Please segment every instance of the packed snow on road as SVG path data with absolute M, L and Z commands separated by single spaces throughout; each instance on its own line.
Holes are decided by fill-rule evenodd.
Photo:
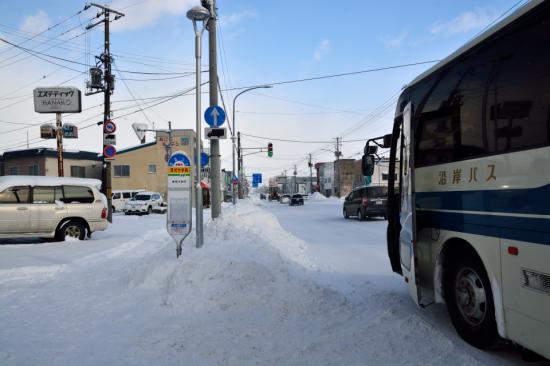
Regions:
M 523 362 L 511 348 L 488 352 L 472 348 L 455 334 L 444 307 L 439 304 L 419 310 L 408 296 L 402 278 L 392 273 L 386 255 L 385 232 L 386 223 L 383 219 L 361 222 L 341 217 L 341 200 L 318 198 L 296 207 L 252 199 L 240 201 L 236 206 L 224 206 L 222 218 L 206 222 L 204 247 L 196 250 L 193 233 L 184 243 L 183 256 L 176 260 L 175 245 L 166 232 L 164 215 L 134 216 L 115 215 L 113 224 L 104 232 L 94 233 L 91 239 L 83 241 L 47 242 L 36 239 L 0 239 L 0 365 L 347 365 L 418 364 L 509 365 Z

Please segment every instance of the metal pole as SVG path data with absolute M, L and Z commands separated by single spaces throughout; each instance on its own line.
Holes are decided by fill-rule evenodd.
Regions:
M 312 172 L 312 154 L 309 154 L 309 161 L 310 179 L 310 194 L 313 193 L 313 189 Z
M 105 72 L 104 77 L 106 84 L 104 91 L 104 115 L 103 125 L 104 127 L 110 117 L 110 98 L 112 87 L 111 67 L 110 48 L 110 32 L 109 28 L 110 22 L 110 15 L 109 11 L 105 11 L 104 20 L 105 30 L 104 53 L 104 58 Z M 104 192 L 107 199 L 107 207 L 108 211 L 107 220 L 112 223 L 112 192 L 111 163 L 105 160 L 105 156 L 103 156 L 103 166 L 105 170 Z M 104 149 L 106 144 L 104 139 L 103 144 Z
M 238 96 L 238 94 L 233 100 L 233 106 L 232 110 L 233 116 L 232 122 L 233 126 L 232 131 L 232 171 L 231 184 L 232 202 L 234 206 L 236 203 L 235 186 L 233 181 L 235 176 L 237 176 L 235 168 L 236 168 L 235 159 L 235 147 L 236 149 L 235 142 L 235 102 Z
M 217 60 L 216 27 L 216 1 L 212 0 L 210 6 L 210 12 L 211 16 L 208 22 L 207 28 L 209 32 L 209 81 L 210 79 L 209 88 L 210 106 L 218 106 Z M 219 217 L 221 210 L 221 181 L 220 177 L 221 173 L 220 152 L 219 141 L 214 139 L 210 141 L 211 167 L 211 215 L 212 219 Z
M 58 172 L 58 177 L 63 177 L 64 175 L 63 160 L 63 135 L 62 126 L 61 113 L 59 112 L 57 113 L 56 114 L 56 130 L 57 150 Z
M 240 137 L 240 132 L 238 132 L 238 136 L 237 140 L 238 140 L 237 146 L 238 162 L 238 180 L 237 178 L 238 184 L 238 198 L 241 199 L 243 198 L 242 191 L 242 185 L 241 183 L 242 175 L 241 171 L 242 167 L 242 155 Z
M 200 70 L 201 60 L 201 38 L 204 28 L 197 30 L 196 21 L 193 19 L 193 23 L 195 31 L 196 71 L 196 148 L 195 152 L 196 168 L 195 176 L 196 190 L 196 247 L 199 248 L 203 246 L 203 209 L 201 181 L 201 99 L 201 74 Z
M 232 112 L 233 116 L 232 141 L 232 169 L 233 169 L 232 173 L 235 177 L 235 163 L 235 132 L 236 134 L 235 122 L 236 116 L 235 103 L 238 97 L 244 93 L 255 89 L 264 88 L 272 88 L 272 85 L 260 85 L 253 87 L 249 88 L 242 91 L 235 96 L 233 100 L 233 105 Z M 233 198 L 233 204 L 236 204 L 235 189 L 233 184 L 231 186 L 231 190 Z M 240 175 L 238 181 L 240 185 Z M 240 173 L 240 167 L 239 169 L 239 175 Z M 232 179 L 233 181 L 233 176 Z

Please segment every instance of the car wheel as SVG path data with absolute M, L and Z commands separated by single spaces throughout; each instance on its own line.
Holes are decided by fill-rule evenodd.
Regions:
M 152 212 L 152 208 L 150 205 L 147 210 L 147 214 L 150 215 Z
M 112 206 L 112 211 L 113 213 L 116 212 L 115 206 Z
M 349 217 L 349 215 L 346 209 L 344 207 L 343 209 L 343 215 L 345 219 L 348 219 Z
M 458 257 L 449 262 L 444 279 L 445 299 L 450 317 L 456 330 L 465 341 L 478 348 L 489 348 L 495 345 L 498 340 L 498 335 L 495 317 L 495 312 L 492 292 L 490 282 L 481 260 L 471 253 L 461 253 Z
M 80 240 L 84 240 L 86 233 L 86 229 L 82 223 L 75 220 L 71 220 L 61 225 L 56 234 L 56 238 L 60 241 L 64 241 L 68 237 L 72 238 L 76 238 Z
M 359 221 L 363 221 L 364 220 L 364 216 L 361 210 L 358 210 L 357 214 L 357 218 Z

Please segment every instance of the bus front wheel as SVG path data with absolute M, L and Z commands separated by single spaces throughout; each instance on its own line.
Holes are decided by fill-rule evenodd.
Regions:
M 482 262 L 475 252 L 466 251 L 461 253 L 447 262 L 447 266 L 445 278 L 445 299 L 450 317 L 456 330 L 465 341 L 476 347 L 485 349 L 495 346 L 499 338 L 497 330 L 493 297 L 490 282 Z

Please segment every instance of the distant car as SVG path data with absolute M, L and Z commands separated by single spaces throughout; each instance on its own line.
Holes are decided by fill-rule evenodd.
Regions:
M 273 192 L 269 194 L 268 199 L 269 201 L 276 200 L 274 201 L 279 201 L 280 199 L 280 197 L 278 193 L 277 192 Z
M 130 201 L 128 201 L 124 208 L 125 215 L 136 214 L 141 215 L 146 214 L 150 214 L 153 212 L 166 212 L 166 207 L 163 203 L 160 193 L 156 192 L 140 192 L 133 197 Z
M 266 198 L 266 194 L 264 193 L 260 193 L 260 198 L 261 200 L 265 200 Z
M 137 194 L 146 191 L 143 189 L 137 189 L 133 190 L 114 190 L 112 193 L 112 211 L 115 212 L 119 211 L 123 211 L 124 207 L 129 200 Z
M 294 194 L 290 197 L 289 201 L 289 205 L 291 206 L 296 205 L 304 205 L 304 199 L 302 195 L 300 194 Z
M 285 194 L 281 195 L 279 199 L 279 203 L 283 204 L 284 203 L 288 202 L 290 199 L 290 195 L 288 194 Z
M 362 187 L 359 187 L 355 189 L 346 196 L 343 206 L 343 215 L 346 219 L 352 216 L 356 216 L 358 220 L 363 220 L 368 217 L 382 216 L 386 219 L 387 211 L 387 200 L 388 188 L 385 186 L 366 186 Z
M 68 237 L 84 240 L 86 236 L 90 237 L 93 232 L 105 230 L 108 226 L 107 217 L 107 199 L 99 190 L 102 181 L 94 179 L 45 177 L 40 176 L 5 176 L 0 178 L 0 237 L 33 236 L 51 238 L 61 241 Z

